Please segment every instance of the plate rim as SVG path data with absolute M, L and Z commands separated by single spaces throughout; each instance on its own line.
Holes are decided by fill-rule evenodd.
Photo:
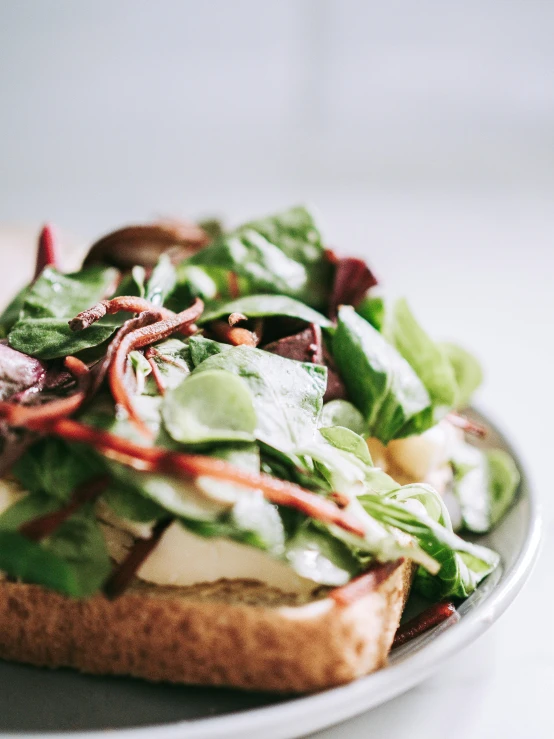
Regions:
M 532 478 L 510 438 L 501 426 L 490 420 L 490 414 L 480 406 L 474 409 L 502 439 L 503 444 L 513 456 L 521 475 L 521 483 L 526 491 L 529 508 L 529 521 L 522 546 L 507 576 L 494 588 L 484 602 L 473 609 L 452 629 L 448 628 L 438 634 L 422 649 L 409 657 L 350 683 L 306 696 L 294 697 L 288 702 L 212 717 L 135 727 L 77 731 L 17 732 L 0 733 L 0 739 L 105 739 L 108 732 L 124 739 L 178 739 L 186 735 L 187 739 L 237 739 L 253 732 L 267 739 L 280 739 L 302 735 L 335 725 L 397 697 L 425 679 L 450 657 L 483 634 L 504 612 L 513 601 L 529 577 L 539 554 L 542 529 L 542 515 L 541 506 Z

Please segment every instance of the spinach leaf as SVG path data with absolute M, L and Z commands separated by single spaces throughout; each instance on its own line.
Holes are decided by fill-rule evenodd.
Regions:
M 218 355 L 224 352 L 230 351 L 233 347 L 201 336 L 194 336 L 189 339 L 190 358 L 194 367 L 197 367 L 207 359 L 212 356 Z
M 385 336 L 416 372 L 429 394 L 433 408 L 433 422 L 437 422 L 450 410 L 455 406 L 457 394 L 457 384 L 454 372 L 448 357 L 440 345 L 435 343 L 419 325 L 405 300 L 400 298 L 394 305 L 385 322 L 384 332 Z
M 30 494 L 8 508 L 0 517 L 0 568 L 12 576 L 20 577 L 25 581 L 44 585 L 76 597 L 86 597 L 97 591 L 109 575 L 111 566 L 103 536 L 95 517 L 93 504 L 87 504 L 69 518 L 49 537 L 39 544 L 27 540 L 16 532 L 22 523 L 51 512 L 59 506 L 51 497 L 43 494 Z M 13 550 L 5 553 L 2 547 L 11 545 Z
M 105 267 L 92 267 L 70 275 L 64 275 L 47 266 L 27 292 L 18 320 L 10 332 L 9 337 L 10 346 L 32 356 L 44 359 L 52 359 L 67 356 L 98 345 L 108 339 L 124 319 L 124 315 L 108 316 L 83 331 L 73 332 L 68 325 L 68 321 L 81 311 L 89 307 L 106 296 L 115 283 L 118 273 L 116 269 Z
M 250 318 L 273 316 L 285 316 L 298 319 L 325 327 L 331 327 L 331 321 L 305 304 L 299 301 L 284 295 L 252 295 L 246 296 L 220 306 L 205 313 L 198 322 L 200 326 L 233 313 L 241 313 Z
M 39 544 L 29 540 L 16 532 L 0 530 L 0 570 L 9 576 L 31 584 L 38 584 L 70 596 L 76 596 L 81 595 L 78 582 L 70 565 L 54 553 L 47 550 Z
M 358 409 L 348 401 L 340 399 L 335 399 L 325 404 L 323 408 L 320 423 L 321 427 L 341 426 L 349 429 L 360 436 L 367 436 L 367 424 L 364 418 Z
M 351 398 L 368 422 L 370 434 L 386 443 L 400 434 L 403 427 L 416 415 L 430 406 L 431 402 L 425 387 L 407 361 L 366 321 L 349 306 L 343 306 L 339 311 L 337 328 L 332 341 L 334 358 Z
M 32 493 L 42 493 L 60 502 L 68 501 L 74 489 L 88 480 L 104 472 L 105 468 L 100 458 L 89 448 L 76 444 L 69 444 L 63 440 L 52 437 L 46 437 L 36 442 L 14 465 L 12 472 L 23 488 Z
M 149 523 L 160 519 L 166 515 L 165 510 L 151 499 L 146 497 L 135 489 L 128 487 L 119 481 L 116 481 L 106 490 L 102 497 L 102 501 L 107 504 L 114 513 L 121 518 L 136 522 L 145 523 Z
M 162 416 L 167 430 L 174 440 L 186 444 L 203 444 L 221 441 L 253 441 L 257 420 L 252 397 L 247 385 L 239 376 L 223 370 L 213 370 L 192 375 L 184 380 L 179 386 L 165 395 L 162 407 Z
M 17 322 L 26 297 L 29 290 L 29 286 L 25 286 L 17 293 L 4 310 L 0 316 L 0 339 L 7 337 L 14 324 Z
M 195 369 L 193 374 L 216 369 L 222 369 L 242 377 L 251 391 L 257 416 L 256 437 L 270 445 L 285 451 L 294 449 L 314 439 L 326 385 L 326 368 L 318 365 L 297 362 L 250 347 L 238 346 L 207 358 Z
M 22 318 L 72 318 L 81 311 L 89 307 L 103 298 L 114 289 L 119 273 L 115 268 L 95 266 L 88 268 L 76 273 L 65 275 L 50 267 L 45 268 L 38 279 L 33 283 L 28 292 L 22 310 Z
M 184 309 L 188 305 L 197 297 L 201 298 L 207 306 L 213 303 L 218 299 L 223 300 L 230 299 L 228 278 L 228 272 L 218 268 L 192 265 L 185 261 L 176 266 L 176 286 L 165 302 L 166 307 L 177 312 Z M 229 298 L 223 297 L 229 295 Z
M 53 536 L 46 540 L 43 546 L 66 562 L 70 567 L 76 581 L 76 596 L 85 597 L 93 594 L 101 587 L 111 572 L 111 564 L 102 532 L 94 514 L 94 507 L 90 505 L 84 507 L 60 526 Z
M 175 268 L 167 254 L 162 254 L 157 264 L 154 268 L 146 286 L 145 293 L 145 298 L 154 305 L 159 306 L 163 305 L 167 297 L 171 294 L 175 287 L 177 278 Z
M 453 369 L 457 385 L 457 393 L 455 405 L 457 409 L 462 409 L 468 406 L 473 394 L 482 383 L 483 376 L 481 366 L 475 357 L 461 347 L 450 343 L 443 343 L 439 346 L 448 358 Z
M 316 308 L 326 308 L 332 276 L 332 267 L 326 257 L 320 234 L 310 213 L 301 206 L 269 217 L 248 223 L 227 234 L 223 234 L 210 245 L 190 258 L 186 264 L 214 266 L 232 271 L 246 280 L 248 292 L 263 293 L 275 293 L 294 297 Z

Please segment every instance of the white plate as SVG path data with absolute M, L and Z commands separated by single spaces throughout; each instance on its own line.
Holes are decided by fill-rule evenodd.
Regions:
M 388 667 L 346 686 L 305 697 L 291 699 L 236 691 L 148 684 L 139 680 L 85 676 L 66 670 L 50 671 L 19 665 L 0 663 L 0 733 L 0 738 L 16 735 L 20 739 L 47 733 L 50 739 L 106 739 L 106 728 L 117 732 L 118 739 L 231 739 L 248 736 L 280 739 L 300 736 L 345 720 L 382 703 L 406 691 L 428 676 L 448 657 L 475 639 L 494 622 L 511 602 L 527 578 L 537 553 L 540 535 L 540 518 L 537 501 L 519 460 L 515 456 L 521 470 L 522 482 L 517 501 L 506 517 L 492 534 L 479 539 L 502 555 L 502 568 L 489 578 L 459 607 L 460 620 L 456 623 L 447 622 L 394 652 Z M 493 430 L 486 444 L 503 447 L 514 454 L 505 437 Z

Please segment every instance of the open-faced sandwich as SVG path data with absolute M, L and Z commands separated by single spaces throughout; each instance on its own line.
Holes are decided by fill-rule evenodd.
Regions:
M 40 235 L 36 275 L 0 316 L 3 339 L 0 345 L 0 657 L 41 666 L 70 666 L 91 673 L 127 674 L 155 680 L 291 692 L 314 690 L 349 681 L 385 664 L 411 586 L 439 606 L 422 627 L 451 612 L 450 602 L 467 597 L 498 564 L 498 554 L 461 538 L 454 530 L 486 532 L 509 507 L 519 480 L 516 467 L 503 451 L 481 451 L 466 440 L 485 431 L 461 414 L 481 379 L 478 363 L 459 346 L 434 342 L 418 324 L 405 301 L 386 302 L 371 271 L 361 259 L 340 257 L 326 247 L 311 214 L 301 207 L 224 231 L 218 223 L 162 222 L 120 229 L 93 244 L 80 271 L 65 275 L 57 262 L 54 232 L 46 226 Z

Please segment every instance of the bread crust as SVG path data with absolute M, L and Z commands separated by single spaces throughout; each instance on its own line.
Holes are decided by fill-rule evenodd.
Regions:
M 385 665 L 411 584 L 412 564 L 404 563 L 371 593 L 347 606 L 340 606 L 328 597 L 300 603 L 258 583 L 247 581 L 220 581 L 215 584 L 176 589 L 139 584 L 112 602 L 100 595 L 86 600 L 73 600 L 38 586 L 6 582 L 0 582 L 0 658 L 49 667 L 71 667 L 87 673 L 129 675 L 156 681 L 294 693 L 313 691 L 345 683 Z

